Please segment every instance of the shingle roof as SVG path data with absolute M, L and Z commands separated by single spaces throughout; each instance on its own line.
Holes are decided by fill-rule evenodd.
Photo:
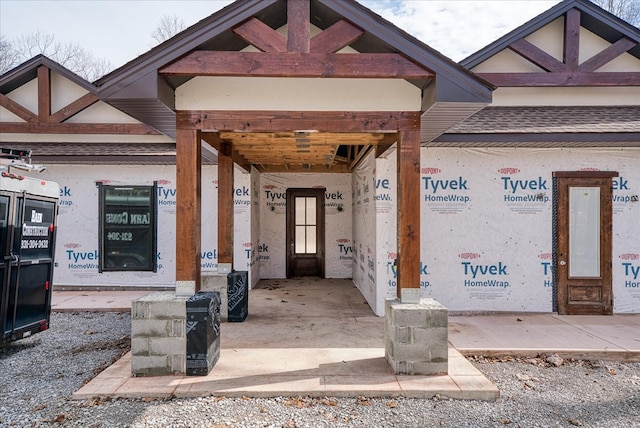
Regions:
M 464 121 L 449 129 L 445 134 L 458 133 L 560 133 L 607 133 L 640 132 L 640 106 L 579 106 L 557 107 L 545 106 L 541 107 L 487 107 Z

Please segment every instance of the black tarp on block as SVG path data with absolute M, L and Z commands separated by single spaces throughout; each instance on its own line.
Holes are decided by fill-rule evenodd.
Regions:
M 227 274 L 228 286 L 227 290 L 228 300 L 228 322 L 242 322 L 248 317 L 248 299 L 249 295 L 248 282 L 248 271 L 235 271 Z
M 221 301 L 219 292 L 198 292 L 186 301 L 186 348 L 186 375 L 191 376 L 203 376 L 208 374 L 219 359 L 220 353 L 220 305 Z

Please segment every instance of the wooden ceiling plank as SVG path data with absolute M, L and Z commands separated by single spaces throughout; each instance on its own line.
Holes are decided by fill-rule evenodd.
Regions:
M 263 52 L 286 52 L 287 48 L 287 42 L 284 36 L 261 21 L 254 17 L 233 29 L 233 32 L 248 43 Z
M 240 111 L 178 111 L 176 115 L 177 127 L 182 128 L 223 131 L 255 132 L 289 131 L 293 129 L 312 129 L 322 132 L 392 132 L 402 129 L 419 129 L 420 123 L 420 111 L 386 112 L 365 111 L 351 112 L 279 111 Z
M 288 32 L 287 43 L 287 48 L 288 52 L 304 53 L 308 53 L 310 48 L 310 0 L 296 0 L 294 1 L 287 1 L 287 28 Z
M 575 87 L 584 86 L 612 87 L 619 86 L 640 86 L 640 73 L 636 72 L 595 72 L 593 73 L 478 73 L 478 76 L 492 83 L 497 86 L 508 87 L 552 87 L 571 86 Z
M 92 105 L 98 101 L 98 97 L 92 93 L 88 93 L 83 96 L 57 111 L 57 112 L 48 117 L 48 121 L 52 123 L 60 123 Z
M 182 58 L 160 69 L 158 74 L 170 76 L 243 76 L 266 77 L 323 77 L 346 78 L 392 78 L 415 79 L 433 78 L 433 73 L 415 64 L 399 54 L 391 53 L 359 53 L 355 54 L 278 52 L 269 53 L 259 52 L 239 52 L 193 51 Z
M 310 39 L 310 52 L 322 52 L 329 53 L 336 52 L 352 43 L 362 36 L 364 32 L 348 22 L 344 20 L 340 20 L 320 33 Z
M 566 65 L 566 72 L 574 72 L 578 71 L 579 65 L 579 53 L 580 31 L 581 12 L 577 9 L 574 8 L 566 12 L 564 43 L 564 62 Z
M 524 39 L 520 39 L 509 45 L 509 49 L 546 71 L 553 72 L 563 72 L 567 69 L 565 65 L 546 52 Z
M 37 122 L 38 118 L 35 114 L 20 104 L 11 99 L 4 94 L 0 94 L 0 106 L 4 107 L 9 111 L 27 122 L 31 122 L 33 123 Z
M 50 69 L 42 64 L 37 69 L 38 105 L 38 117 L 40 121 L 47 121 L 51 113 L 51 94 L 50 73 Z
M 593 72 L 629 50 L 637 45 L 637 43 L 625 37 L 624 37 L 584 62 L 579 67 L 579 72 Z

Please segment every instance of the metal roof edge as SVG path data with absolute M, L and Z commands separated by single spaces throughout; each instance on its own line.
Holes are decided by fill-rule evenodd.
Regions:
M 0 93 L 8 93 L 20 86 L 37 77 L 37 67 L 43 65 L 61 75 L 86 90 L 93 94 L 97 94 L 97 87 L 88 81 L 74 73 L 70 70 L 42 54 L 39 54 L 8 71 L 0 76 Z

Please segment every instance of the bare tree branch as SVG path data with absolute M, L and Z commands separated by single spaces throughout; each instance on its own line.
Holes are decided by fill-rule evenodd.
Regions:
M 183 20 L 176 15 L 164 15 L 160 20 L 157 25 L 153 32 L 151 33 L 151 37 L 159 44 L 167 40 L 175 35 L 185 29 L 185 25 Z
M 640 1 L 636 0 L 590 0 L 594 3 L 613 14 L 633 25 L 640 26 Z

